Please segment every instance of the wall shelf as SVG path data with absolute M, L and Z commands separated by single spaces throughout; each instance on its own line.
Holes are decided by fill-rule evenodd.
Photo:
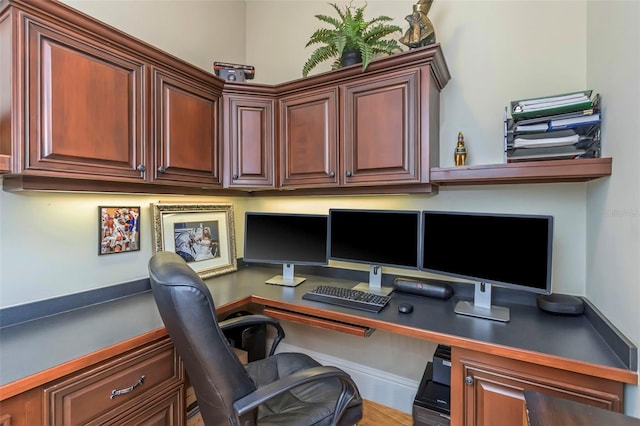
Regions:
M 536 183 L 579 182 L 584 182 L 611 175 L 612 167 L 612 158 L 591 158 L 589 159 L 567 160 L 540 161 L 485 165 L 476 165 L 457 167 L 431 169 L 431 183 L 437 185 L 478 185 L 501 184 Z

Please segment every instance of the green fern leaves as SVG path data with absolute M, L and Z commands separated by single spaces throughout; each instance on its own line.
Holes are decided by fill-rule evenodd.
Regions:
M 311 55 L 303 67 L 302 73 L 305 78 L 314 67 L 327 60 L 334 59 L 332 69 L 338 68 L 340 64 L 340 59 L 344 51 L 359 50 L 362 58 L 362 70 L 365 71 L 372 59 L 376 56 L 382 54 L 391 54 L 401 49 L 396 40 L 384 38 L 397 32 L 401 34 L 401 28 L 395 25 L 385 24 L 393 19 L 387 16 L 380 16 L 368 21 L 363 18 L 366 5 L 356 8 L 350 5 L 342 9 L 335 4 L 329 3 L 338 14 L 338 18 L 325 15 L 315 15 L 316 18 L 332 27 L 319 29 L 312 34 L 305 47 L 321 44 Z

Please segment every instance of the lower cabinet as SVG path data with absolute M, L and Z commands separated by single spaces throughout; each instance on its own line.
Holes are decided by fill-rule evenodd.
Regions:
M 541 365 L 453 347 L 452 352 L 451 405 L 451 425 L 488 426 L 501 426 L 528 425 L 523 390 L 528 389 L 618 412 L 622 411 L 623 384 L 587 375 L 560 370 Z
M 57 425 L 183 425 L 185 421 L 184 404 L 184 380 L 182 363 L 168 337 L 121 355 L 82 371 L 43 386 L 44 416 L 45 424 Z
M 24 392 L 7 399 L 0 401 L 0 426 L 24 426 L 39 425 L 43 424 L 42 401 L 42 391 L 39 387 Z

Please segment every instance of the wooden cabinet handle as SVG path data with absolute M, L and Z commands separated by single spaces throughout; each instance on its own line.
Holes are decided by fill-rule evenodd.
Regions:
M 333 178 L 334 176 L 335 178 L 335 173 L 336 172 L 332 171 L 329 173 L 329 177 Z
M 238 179 L 238 175 L 237 174 L 233 174 L 232 178 L 233 180 L 237 180 Z
M 119 390 L 114 389 L 111 394 L 110 399 L 114 399 L 117 396 L 128 393 L 132 391 L 137 387 L 143 384 L 145 377 L 143 374 L 140 379 L 135 383 L 131 386 L 127 388 Z
M 166 172 L 166 168 L 163 166 L 159 166 L 161 167 L 158 167 L 157 171 L 160 173 L 164 173 Z
M 346 171 L 345 175 L 347 176 L 345 177 L 351 177 L 352 175 L 353 174 L 349 171 Z
M 466 376 L 465 379 L 465 384 L 469 385 L 473 385 L 474 381 L 473 377 L 471 376 Z
M 146 168 L 143 164 L 141 164 L 137 166 L 137 170 L 141 172 L 143 172 L 147 169 Z

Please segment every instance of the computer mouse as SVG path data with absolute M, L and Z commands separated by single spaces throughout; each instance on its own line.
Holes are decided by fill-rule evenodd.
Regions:
M 401 313 L 407 314 L 412 312 L 413 310 L 413 305 L 412 305 L 408 303 L 400 303 L 398 306 L 398 311 Z

